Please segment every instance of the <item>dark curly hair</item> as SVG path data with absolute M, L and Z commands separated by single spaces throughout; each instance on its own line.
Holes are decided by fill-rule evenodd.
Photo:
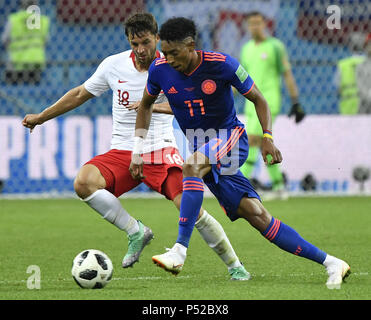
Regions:
M 137 35 L 135 36 L 140 36 L 142 33 L 149 32 L 155 36 L 158 32 L 158 26 L 156 21 L 153 15 L 149 13 L 136 13 L 128 18 L 124 23 L 125 33 L 127 37 Z
M 182 17 L 176 17 L 168 20 L 161 26 L 159 34 L 161 40 L 170 41 L 181 41 L 190 36 L 194 41 L 197 33 L 195 24 L 192 20 Z

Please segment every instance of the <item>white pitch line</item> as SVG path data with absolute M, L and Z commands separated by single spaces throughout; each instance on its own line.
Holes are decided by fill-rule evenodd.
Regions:
M 142 276 L 140 277 L 114 277 L 110 280 L 113 281 L 129 281 L 148 280 L 159 280 L 168 278 L 169 277 L 151 276 Z M 25 283 L 28 281 L 26 280 L 0 280 L 0 284 L 10 284 Z M 57 279 L 40 280 L 40 282 L 60 282 L 69 281 L 67 282 L 73 281 L 73 277 L 69 278 Z M 181 279 L 188 279 L 193 277 L 188 275 L 186 276 L 174 276 L 174 278 Z
M 196 276 L 189 276 L 191 275 L 182 276 L 180 275 L 171 277 L 170 273 L 168 276 L 151 276 L 129 277 L 113 277 L 110 281 L 127 281 L 152 280 L 175 279 L 184 279 L 199 278 Z M 302 277 L 304 274 L 302 273 L 280 274 L 256 274 L 252 273 L 252 277 L 262 277 L 260 278 L 269 277 L 283 277 L 287 276 L 294 277 Z M 28 280 L 0 280 L 0 284 L 11 284 L 26 283 Z M 44 283 L 51 282 L 60 282 L 69 281 L 67 282 L 73 281 L 72 277 L 70 278 L 57 279 L 39 280 Z M 351 278 L 356 277 L 365 277 L 369 276 L 369 272 L 352 272 Z M 225 278 L 227 275 L 217 275 L 212 278 Z M 318 273 L 305 274 L 307 276 L 316 276 Z

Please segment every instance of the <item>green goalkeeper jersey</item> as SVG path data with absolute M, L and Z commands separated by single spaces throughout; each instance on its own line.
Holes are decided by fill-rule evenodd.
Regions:
M 271 112 L 274 117 L 280 112 L 281 104 L 281 79 L 282 73 L 290 69 L 290 66 L 284 44 L 276 38 L 272 37 L 268 37 L 263 41 L 258 44 L 253 40 L 249 41 L 242 47 L 240 61 L 242 65 L 248 72 L 267 101 L 270 108 Z M 252 104 L 247 99 L 245 109 L 247 114 L 249 108 L 254 108 Z

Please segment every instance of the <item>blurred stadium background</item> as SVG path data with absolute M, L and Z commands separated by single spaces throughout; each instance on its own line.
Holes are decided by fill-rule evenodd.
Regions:
M 267 16 L 269 31 L 286 45 L 290 60 L 300 93 L 300 100 L 308 115 L 304 121 L 298 125 L 286 116 L 291 106 L 287 91 L 283 85 L 283 107 L 274 129 L 275 135 L 284 157 L 283 169 L 288 180 L 288 190 L 293 194 L 302 194 L 308 190 L 317 194 L 355 194 L 371 192 L 371 184 L 367 174 L 371 165 L 371 115 L 339 115 L 339 98 L 335 80 L 336 67 L 339 60 L 352 55 L 348 42 L 352 35 L 362 36 L 371 32 L 371 2 L 367 0 L 321 0 L 317 1 L 275 0 L 181 0 L 39 0 L 40 12 L 50 18 L 50 32 L 47 47 L 47 64 L 40 83 L 35 85 L 25 83 L 7 84 L 4 79 L 7 56 L 5 48 L 0 47 L 0 172 L 1 188 L 0 197 L 17 196 L 67 196 L 73 194 L 73 180 L 80 166 L 92 157 L 109 149 L 110 143 L 111 93 L 107 92 L 101 98 L 91 100 L 67 115 L 38 127 L 31 136 L 21 125 L 21 121 L 26 113 L 37 113 L 54 102 L 72 87 L 80 85 L 93 73 L 100 62 L 107 56 L 129 49 L 123 30 L 122 23 L 129 14 L 139 11 L 150 11 L 160 23 L 173 16 L 184 16 L 194 19 L 199 29 L 199 46 L 204 49 L 226 52 L 238 58 L 241 46 L 250 38 L 242 19 L 252 10 L 260 10 Z M 18 9 L 19 1 L 0 0 L 0 34 L 4 29 L 8 15 Z M 338 5 L 341 9 L 341 28 L 330 30 L 325 23 L 331 14 L 326 11 L 330 5 Z M 261 164 L 253 174 L 264 182 L 268 178 Z M 236 108 L 243 119 L 243 98 L 236 97 Z M 144 185 L 135 190 L 142 192 L 148 191 Z M 354 172 L 358 166 L 362 171 Z

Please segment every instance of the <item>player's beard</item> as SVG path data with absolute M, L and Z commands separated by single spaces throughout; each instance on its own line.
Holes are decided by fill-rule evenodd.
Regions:
M 138 64 L 143 68 L 148 69 L 150 65 L 156 57 L 156 49 L 153 49 L 155 50 L 151 50 L 144 58 L 141 58 L 137 53 L 136 55 L 136 59 Z

